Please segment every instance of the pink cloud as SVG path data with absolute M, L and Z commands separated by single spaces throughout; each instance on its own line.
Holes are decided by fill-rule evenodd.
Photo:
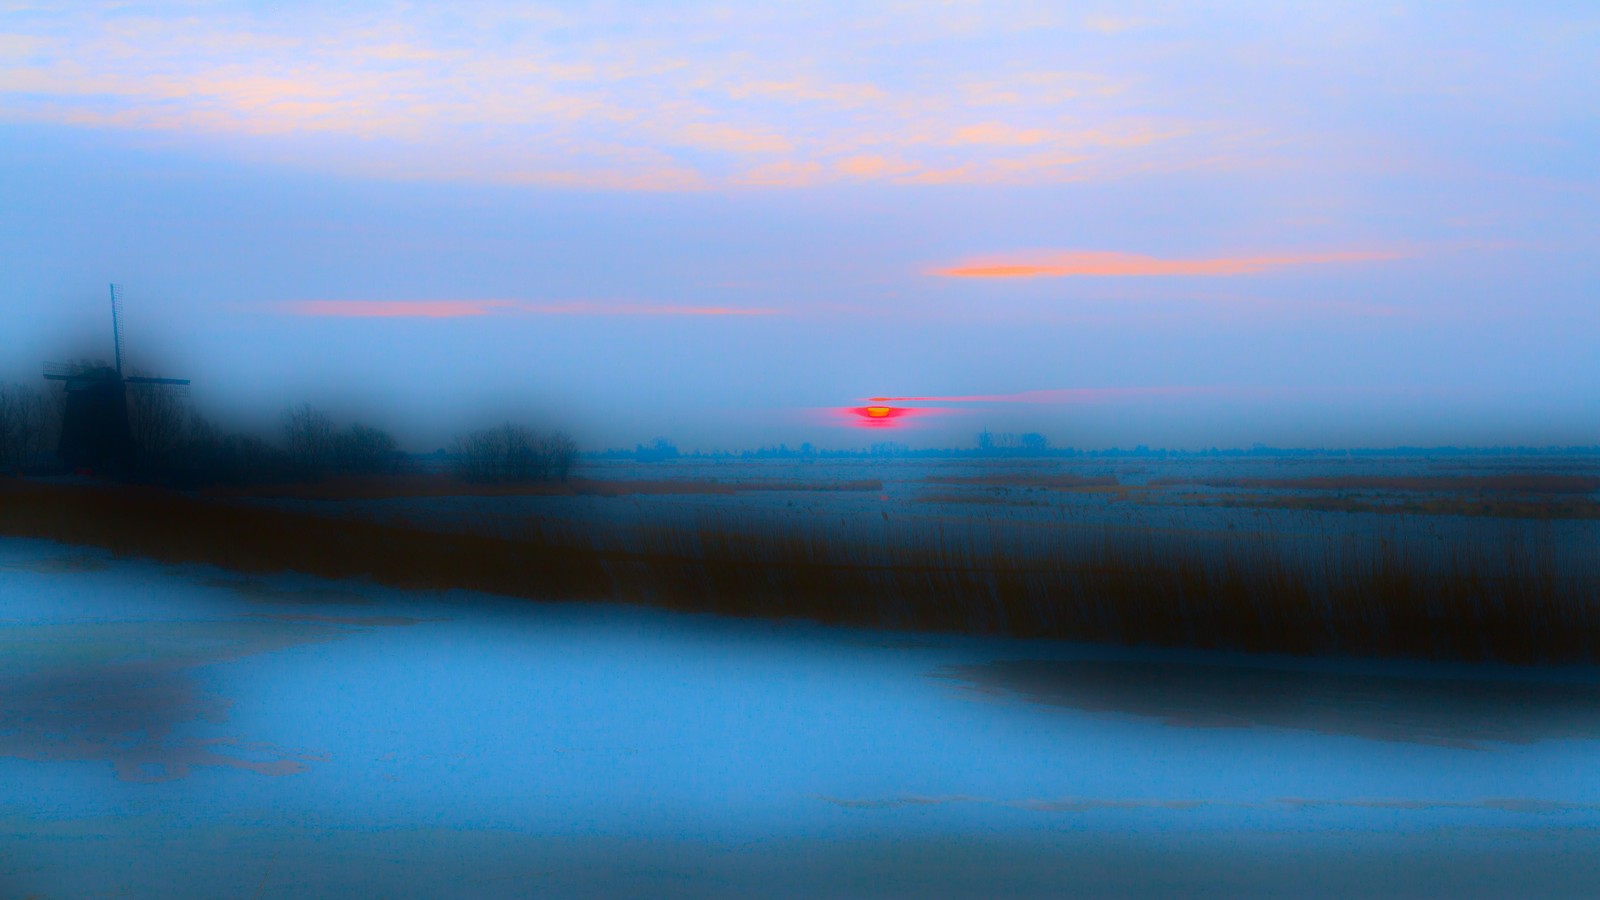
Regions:
M 1030 146 L 1044 142 L 1052 138 L 1052 133 L 1042 129 L 1027 129 L 992 122 L 958 128 L 950 141 L 957 144 L 988 144 L 1006 146 Z
M 899 159 L 870 154 L 860 154 L 843 159 L 834 164 L 837 170 L 845 175 L 862 178 L 888 177 L 904 175 L 915 171 L 917 167 Z
M 813 161 L 803 162 L 785 160 L 754 167 L 744 172 L 735 179 L 737 183 L 754 186 L 791 187 L 805 186 L 817 183 L 825 175 L 821 164 Z
M 1368 262 L 1400 259 L 1410 255 L 1399 251 L 1355 251 L 1224 257 L 1197 259 L 1162 259 L 1146 255 L 1106 251 L 1067 251 L 1028 258 L 989 258 L 931 270 L 931 275 L 958 278 L 1011 278 L 1084 276 L 1115 277 L 1166 276 L 1220 276 L 1256 274 L 1273 269 L 1302 265 Z

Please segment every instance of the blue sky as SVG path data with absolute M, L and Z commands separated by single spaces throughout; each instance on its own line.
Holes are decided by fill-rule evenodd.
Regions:
M 37 379 L 39 358 L 101 352 L 106 282 L 125 285 L 130 359 L 194 378 L 196 404 L 259 423 L 301 398 L 380 421 L 422 449 L 485 419 L 512 416 L 565 427 L 593 448 L 670 436 L 683 445 L 967 443 L 979 428 L 1043 432 L 1060 444 L 1177 446 L 1600 443 L 1600 14 L 1592 4 L 1252 4 L 945 2 L 703 4 L 51 3 L 0 0 L 0 378 Z M 859 429 L 840 411 L 876 397 L 925 397 L 889 428 Z

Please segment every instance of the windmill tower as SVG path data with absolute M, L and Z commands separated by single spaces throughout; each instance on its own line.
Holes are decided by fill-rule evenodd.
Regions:
M 123 375 L 117 285 L 110 286 L 115 359 L 115 368 L 104 366 L 44 363 L 44 379 L 64 382 L 65 398 L 58 454 L 74 469 L 95 472 L 123 472 L 130 467 L 136 455 L 128 411 L 127 385 L 149 386 L 153 389 L 183 388 L 191 383 L 187 379 Z

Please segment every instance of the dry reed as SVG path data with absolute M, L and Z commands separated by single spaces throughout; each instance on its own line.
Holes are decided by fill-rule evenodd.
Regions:
M 1519 662 L 1592 662 L 1600 645 L 1600 569 L 1593 554 L 1558 553 L 1547 524 L 1535 523 L 1437 547 L 1387 536 L 1320 535 L 1308 545 L 1267 531 L 1160 534 L 1059 523 L 1025 532 L 1002 521 L 971 521 L 958 528 L 885 522 L 876 531 L 848 524 L 827 530 L 795 521 L 706 514 L 688 524 L 614 527 L 525 523 L 520 533 L 495 536 L 330 518 L 141 489 L 50 485 L 0 480 L 0 532 L 92 545 L 168 561 L 208 563 L 253 573 L 292 570 L 333 578 L 364 576 L 395 587 L 470 589 L 539 599 L 574 598 L 613 599 L 723 614 L 805 618 L 850 625 L 1293 653 L 1424 657 Z

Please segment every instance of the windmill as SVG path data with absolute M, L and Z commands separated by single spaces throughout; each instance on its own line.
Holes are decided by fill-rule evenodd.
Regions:
M 64 382 L 65 398 L 58 454 L 76 470 L 124 471 L 134 460 L 136 449 L 130 426 L 127 398 L 127 385 L 149 386 L 153 389 L 185 389 L 190 383 L 188 379 L 123 375 L 117 286 L 112 284 L 110 290 L 116 368 L 103 365 L 44 363 L 44 379 Z

